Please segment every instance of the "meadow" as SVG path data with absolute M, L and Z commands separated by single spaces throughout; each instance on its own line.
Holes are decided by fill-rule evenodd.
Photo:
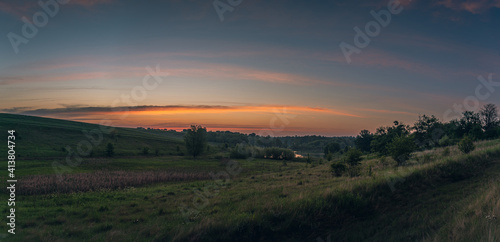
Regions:
M 476 150 L 467 155 L 461 154 L 456 146 L 415 152 L 405 166 L 398 166 L 392 158 L 365 155 L 361 164 L 361 175 L 356 177 L 334 177 L 330 170 L 331 161 L 315 158 L 308 164 L 303 158 L 285 163 L 275 160 L 250 158 L 246 159 L 228 159 L 219 151 L 195 159 L 179 154 L 177 147 L 183 142 L 173 137 L 145 133 L 139 130 L 117 128 L 115 134 L 106 134 L 102 144 L 114 140 L 117 149 L 114 157 L 104 157 L 105 146 L 99 147 L 93 157 L 85 157 L 82 162 L 60 177 L 52 167 L 54 161 L 64 161 L 66 153 L 56 148 L 77 142 L 82 138 L 81 129 L 94 129 L 94 125 L 63 121 L 50 121 L 38 118 L 9 115 L 0 115 L 1 129 L 14 128 L 21 131 L 16 172 L 19 180 L 16 201 L 17 235 L 4 235 L 10 241 L 333 241 L 444 241 L 498 241 L 500 234 L 499 222 L 496 218 L 500 211 L 500 140 L 476 142 Z M 161 150 L 159 154 L 140 155 L 143 146 Z M 0 208 L 3 214 L 9 213 L 6 203 L 2 202 Z M 0 195 L 0 200 L 7 201 L 8 195 L 5 190 Z M 54 135 L 48 140 L 46 132 Z

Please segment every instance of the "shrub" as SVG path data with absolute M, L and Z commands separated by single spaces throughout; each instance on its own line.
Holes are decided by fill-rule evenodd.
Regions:
M 384 156 L 383 155 L 380 159 L 380 165 L 381 163 L 384 167 L 385 166 L 387 165 L 387 158 Z
M 328 153 L 326 156 L 326 158 L 328 161 L 332 161 L 333 157 L 333 154 L 332 153 Z
M 336 142 L 332 142 L 330 143 L 326 146 L 324 148 L 324 152 L 325 156 L 331 153 L 335 153 L 340 151 L 341 150 L 340 145 L 340 144 Z
M 248 152 L 243 148 L 238 145 L 236 145 L 236 147 L 232 149 L 231 148 L 230 154 L 230 158 L 235 159 L 244 159 L 248 158 Z
M 292 160 L 294 157 L 295 159 L 295 154 L 292 150 L 284 148 L 272 147 L 271 148 L 267 148 L 264 150 L 265 156 L 265 158 L 279 160 Z
M 147 147 L 143 147 L 142 154 L 143 155 L 148 155 L 149 153 L 149 148 Z
M 107 146 L 106 150 L 106 154 L 109 158 L 110 157 L 114 156 L 114 147 L 112 143 L 108 143 Z
M 346 167 L 344 163 L 339 162 L 335 162 L 331 164 L 331 171 L 334 176 L 338 177 L 342 176 L 345 171 L 346 171 Z
M 416 148 L 415 144 L 412 138 L 408 136 L 396 136 L 391 143 L 388 148 L 389 153 L 394 160 L 400 165 L 404 164 L 410 157 L 411 154 Z
M 362 152 L 359 150 L 355 148 L 350 148 L 344 155 L 344 161 L 350 165 L 350 166 L 354 166 L 358 165 L 361 160 L 362 160 L 361 155 L 362 157 Z
M 358 166 L 361 160 L 362 153 L 359 149 L 355 148 L 351 148 L 343 155 L 343 159 L 348 166 L 347 169 L 348 174 L 352 177 L 361 175 L 360 174 L 360 169 Z
M 350 177 L 354 177 L 359 176 L 361 175 L 361 171 L 360 167 L 356 165 L 357 166 L 349 166 L 347 170 L 348 173 Z
M 237 144 L 230 152 L 230 158 L 237 159 L 245 159 L 250 157 L 259 158 L 264 158 L 264 150 L 261 148 L 253 146 L 250 146 L 242 144 Z
M 445 156 L 449 156 L 450 155 L 450 151 L 449 147 L 447 147 L 443 150 L 442 155 Z
M 439 146 L 443 147 L 453 145 L 453 140 L 448 137 L 450 136 L 446 135 L 445 135 L 438 141 L 439 145 Z
M 461 140 L 458 145 L 459 150 L 463 152 L 465 154 L 467 154 L 475 150 L 475 146 L 472 140 L 469 136 L 464 136 Z

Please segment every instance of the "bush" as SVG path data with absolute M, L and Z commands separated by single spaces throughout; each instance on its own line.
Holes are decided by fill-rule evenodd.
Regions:
M 246 145 L 244 144 L 237 144 L 230 152 L 230 158 L 235 159 L 245 159 L 250 157 L 259 158 L 264 158 L 264 154 L 265 154 L 263 149 L 258 147 Z
M 332 161 L 333 157 L 333 154 L 332 153 L 328 153 L 326 156 L 326 158 L 328 161 Z
M 450 151 L 449 147 L 446 147 L 443 151 L 442 155 L 445 156 L 449 156 L 450 155 Z
M 416 150 L 416 146 L 412 138 L 408 136 L 396 136 L 391 143 L 388 148 L 389 153 L 394 160 L 400 165 L 404 164 L 410 157 L 412 152 Z
M 387 166 L 387 158 L 384 156 L 383 155 L 380 159 L 380 164 L 384 165 L 382 166 Z
M 343 157 L 345 162 L 349 164 L 350 166 L 354 166 L 358 165 L 361 160 L 362 160 L 361 155 L 362 157 L 362 152 L 359 150 L 355 148 L 351 148 L 345 153 Z
M 475 150 L 475 146 L 472 140 L 469 136 L 464 136 L 460 142 L 459 142 L 458 146 L 459 150 L 463 152 L 465 154 L 467 154 Z
M 348 173 L 350 177 L 354 177 L 362 175 L 361 174 L 361 169 L 360 167 L 356 165 L 357 166 L 349 166 L 347 170 Z
M 453 145 L 453 140 L 449 138 L 449 136 L 448 135 L 444 135 L 439 141 L 439 146 L 444 147 L 448 146 Z
M 148 155 L 149 153 L 149 148 L 148 147 L 144 147 L 142 151 L 142 155 Z
M 106 156 L 110 157 L 114 156 L 114 147 L 112 143 L 108 143 L 107 145 L 106 152 Z
M 359 149 L 355 148 L 351 148 L 343 155 L 343 159 L 348 165 L 347 170 L 348 174 L 352 177 L 361 175 L 360 174 L 360 169 L 358 166 L 361 160 L 362 153 Z
M 338 177 L 342 176 L 345 171 L 346 171 L 346 167 L 344 163 L 339 162 L 335 162 L 331 164 L 331 171 L 334 176 Z
M 292 160 L 294 157 L 295 159 L 295 154 L 292 150 L 284 148 L 272 147 L 271 148 L 267 148 L 264 150 L 265 156 L 265 158 L 279 160 Z

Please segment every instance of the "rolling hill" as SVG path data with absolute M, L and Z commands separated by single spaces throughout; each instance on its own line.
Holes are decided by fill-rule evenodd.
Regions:
M 20 154 L 18 158 L 23 159 L 31 159 L 47 157 L 63 157 L 67 155 L 67 146 L 76 151 L 79 148 L 87 153 L 89 142 L 92 147 L 88 156 L 105 156 L 106 145 L 109 143 L 113 144 L 116 156 L 129 156 L 140 155 L 146 146 L 151 154 L 158 150 L 159 154 L 172 154 L 177 153 L 177 147 L 183 150 L 183 141 L 177 137 L 172 137 L 165 134 L 156 134 L 139 129 L 102 126 L 94 124 L 55 119 L 21 115 L 0 113 L 0 130 L 3 134 L 4 140 L 7 140 L 7 130 L 16 130 L 16 140 L 23 144 L 16 147 L 16 151 Z M 6 146 L 0 146 L 0 153 L 5 153 L 7 148 Z

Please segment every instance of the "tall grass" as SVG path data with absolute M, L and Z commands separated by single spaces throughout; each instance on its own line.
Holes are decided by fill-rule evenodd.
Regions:
M 276 239 L 313 240 L 318 236 L 329 231 L 337 231 L 336 238 L 340 240 L 365 240 L 373 236 L 370 231 L 376 231 L 377 224 L 360 233 L 348 233 L 340 228 L 355 221 L 369 220 L 380 214 L 390 213 L 392 217 L 400 213 L 395 210 L 399 208 L 405 208 L 404 204 L 412 201 L 410 197 L 415 197 L 429 189 L 439 186 L 444 186 L 480 175 L 500 157 L 500 149 L 499 145 L 488 148 L 479 149 L 467 155 L 453 155 L 432 161 L 398 169 L 397 174 L 391 169 L 379 171 L 376 177 L 362 177 L 351 179 L 321 196 L 310 197 L 294 201 L 289 201 L 284 204 L 277 202 L 271 207 L 255 208 L 252 215 L 245 218 L 224 217 L 219 219 L 207 218 L 188 230 L 180 231 L 174 238 L 180 241 L 228 241 L 235 238 L 241 238 L 245 240 L 271 240 Z M 391 190 L 388 183 L 393 180 L 399 181 L 394 184 L 395 190 Z M 431 233 L 436 231 L 429 230 L 424 231 L 420 229 L 418 233 Z M 404 237 L 415 239 L 421 235 L 411 235 L 415 237 Z M 392 219 L 403 221 L 405 219 L 396 217 Z M 402 234 L 397 234 L 395 238 L 401 239 Z M 278 215 L 268 211 L 279 211 Z
M 64 193 L 92 191 L 104 189 L 117 189 L 134 186 L 143 186 L 161 182 L 176 181 L 186 181 L 210 179 L 210 175 L 205 172 L 177 172 L 155 171 L 132 172 L 128 171 L 97 171 L 99 172 L 70 174 L 64 174 L 59 177 L 56 175 L 38 175 L 26 176 L 19 180 L 17 193 L 23 195 L 37 195 L 55 193 Z

